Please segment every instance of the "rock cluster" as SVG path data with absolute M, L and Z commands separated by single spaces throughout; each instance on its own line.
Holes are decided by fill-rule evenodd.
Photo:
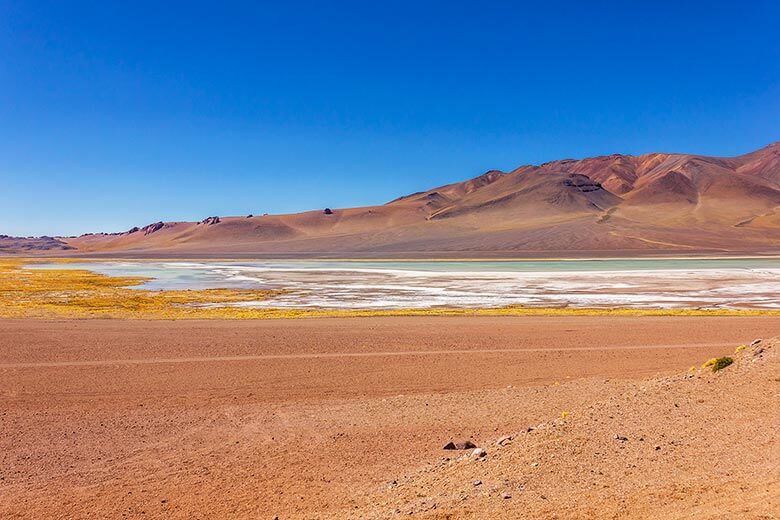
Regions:
M 166 225 L 161 221 L 159 222 L 153 223 L 143 227 L 141 229 L 144 233 L 144 235 L 148 235 L 152 233 L 156 232 L 163 228 Z

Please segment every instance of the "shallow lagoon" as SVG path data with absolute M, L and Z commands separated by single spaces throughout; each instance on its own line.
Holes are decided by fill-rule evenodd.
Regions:
M 780 258 L 756 259 L 633 259 L 522 261 L 160 261 L 108 261 L 41 265 L 36 267 L 86 269 L 111 276 L 144 276 L 153 279 L 138 287 L 153 290 L 175 289 L 242 288 L 285 289 L 287 293 L 271 299 L 234 305 L 254 307 L 299 308 L 382 309 L 453 307 L 502 307 L 510 305 L 549 307 L 714 308 L 780 309 Z

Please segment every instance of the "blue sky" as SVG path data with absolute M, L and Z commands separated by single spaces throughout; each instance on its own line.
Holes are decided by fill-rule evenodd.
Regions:
M 475 2 L 58 2 L 0 1 L 0 233 L 19 235 L 117 231 L 159 220 L 195 220 L 210 215 L 261 214 L 382 203 L 399 195 L 474 176 L 493 168 L 508 170 L 525 163 L 620 152 L 679 151 L 718 155 L 741 154 L 780 139 L 780 2 L 697 2 Z

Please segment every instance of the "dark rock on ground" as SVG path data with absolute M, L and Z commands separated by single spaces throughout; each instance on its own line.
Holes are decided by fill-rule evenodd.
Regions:
M 451 441 L 446 444 L 442 449 L 449 450 L 464 450 L 478 448 L 473 442 L 469 440 L 461 441 L 455 442 Z

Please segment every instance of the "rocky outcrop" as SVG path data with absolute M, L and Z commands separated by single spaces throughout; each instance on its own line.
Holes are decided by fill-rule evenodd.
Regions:
M 145 234 L 143 235 L 148 235 L 156 232 L 163 228 L 166 225 L 161 221 L 159 222 L 153 223 L 143 227 L 139 230 Z
M 568 179 L 564 179 L 563 184 L 565 186 L 574 188 L 581 192 L 585 193 L 597 191 L 603 189 L 601 183 L 591 180 L 588 176 L 580 174 L 571 174 Z
M 215 225 L 220 223 L 220 218 L 217 216 L 210 216 L 199 222 L 199 224 L 208 225 Z

